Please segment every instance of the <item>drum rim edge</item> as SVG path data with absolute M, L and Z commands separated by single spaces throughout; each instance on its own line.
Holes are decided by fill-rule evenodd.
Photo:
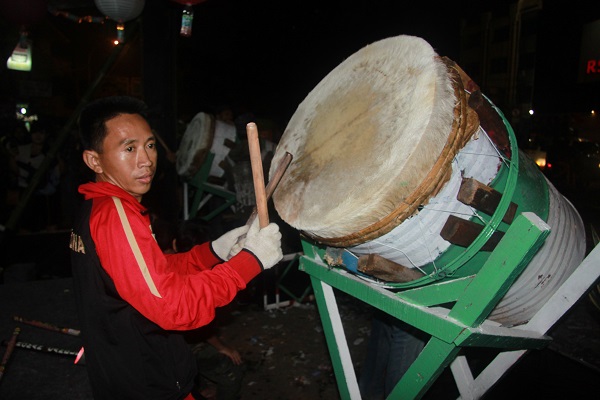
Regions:
M 364 243 L 389 232 L 417 211 L 418 207 L 440 191 L 443 186 L 449 179 L 451 171 L 448 167 L 458 152 L 463 148 L 479 126 L 479 119 L 477 114 L 468 104 L 468 99 L 463 78 L 457 69 L 455 62 L 446 57 L 438 57 L 446 66 L 454 87 L 455 94 L 458 101 L 454 108 L 455 117 L 450 134 L 438 159 L 420 185 L 395 209 L 384 218 L 356 232 L 344 236 L 332 238 L 326 238 L 304 231 L 303 234 L 319 243 L 335 247 L 350 247 Z

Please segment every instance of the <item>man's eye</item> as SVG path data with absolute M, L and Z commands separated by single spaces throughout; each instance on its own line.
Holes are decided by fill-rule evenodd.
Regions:
M 152 149 L 156 147 L 156 144 L 154 143 L 149 143 L 148 146 L 151 150 Z
M 133 147 L 127 147 L 126 150 L 128 152 L 132 152 L 133 151 Z

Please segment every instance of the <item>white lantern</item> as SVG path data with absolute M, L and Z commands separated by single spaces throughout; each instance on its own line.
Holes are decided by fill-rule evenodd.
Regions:
M 126 22 L 139 16 L 143 10 L 145 4 L 145 0 L 94 0 L 97 7 L 103 14 L 120 23 Z

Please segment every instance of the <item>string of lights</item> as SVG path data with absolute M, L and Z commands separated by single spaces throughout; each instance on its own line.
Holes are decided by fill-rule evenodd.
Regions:
M 102 24 L 109 18 L 106 16 L 89 16 L 91 15 L 83 16 L 78 16 L 74 14 L 67 12 L 68 11 L 59 10 L 52 6 L 48 6 L 48 12 L 53 15 L 59 17 L 57 16 L 63 17 L 71 21 L 78 23 L 84 23 L 82 22 L 91 23 L 98 23 Z

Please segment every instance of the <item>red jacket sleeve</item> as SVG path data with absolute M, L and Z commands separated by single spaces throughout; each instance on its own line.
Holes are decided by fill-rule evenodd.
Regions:
M 211 247 L 210 242 L 207 242 L 202 244 L 194 246 L 190 251 L 196 253 L 195 258 L 199 262 L 192 267 L 194 267 L 200 270 L 205 270 L 212 269 L 216 265 L 223 262 L 214 252 Z M 165 254 L 167 259 L 168 263 L 175 262 L 177 261 L 169 261 L 173 258 L 176 259 L 178 255 L 183 253 L 177 254 Z
M 262 270 L 256 258 L 250 253 L 243 251 L 228 261 L 211 268 L 218 259 L 212 252 L 208 244 L 194 247 L 190 252 L 165 256 L 152 235 L 149 218 L 143 215 L 125 200 L 109 197 L 95 200 L 89 224 L 101 264 L 113 280 L 120 296 L 143 315 L 166 330 L 185 330 L 194 329 L 207 324 L 214 318 L 215 308 L 226 305 L 234 298 L 238 291 L 244 289 L 247 283 Z

